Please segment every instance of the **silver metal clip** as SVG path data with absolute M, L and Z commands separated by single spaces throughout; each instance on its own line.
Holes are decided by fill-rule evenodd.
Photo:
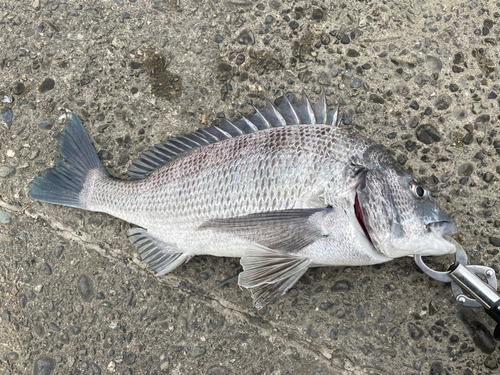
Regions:
M 456 253 L 456 262 L 448 271 L 444 272 L 435 271 L 427 266 L 423 261 L 421 255 L 415 255 L 414 258 L 416 263 L 423 272 L 435 280 L 447 283 L 451 282 L 452 291 L 458 303 L 464 306 L 471 307 L 484 307 L 488 310 L 500 300 L 500 295 L 496 292 L 498 285 L 495 272 L 492 268 L 484 266 L 474 265 L 467 265 L 467 256 L 464 250 L 459 248 Z M 485 276 L 486 282 L 479 277 L 477 275 Z M 464 289 L 472 298 L 468 297 L 464 294 Z
M 423 272 L 434 279 L 446 283 L 450 281 L 453 293 L 457 302 L 464 306 L 471 307 L 484 307 L 486 312 L 497 324 L 494 330 L 493 335 L 496 340 L 500 342 L 500 296 L 497 292 L 497 281 L 494 270 L 490 267 L 475 265 L 467 265 L 467 256 L 465 252 L 458 243 L 452 240 L 455 244 L 457 249 L 456 254 L 456 262 L 445 272 L 441 272 L 433 270 L 424 263 L 421 255 L 415 255 L 414 259 L 416 263 Z M 477 275 L 483 276 L 486 282 L 481 278 Z M 464 295 L 464 290 L 470 297 Z

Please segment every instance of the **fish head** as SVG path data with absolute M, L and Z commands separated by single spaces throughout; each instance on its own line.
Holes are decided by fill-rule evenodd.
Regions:
M 456 252 L 455 241 L 448 236 L 457 232 L 457 227 L 435 202 L 428 189 L 408 172 L 392 164 L 392 168 L 379 167 L 372 170 L 366 170 L 359 176 L 356 191 L 354 207 L 357 219 L 365 234 L 377 251 L 389 258 L 394 258 L 418 254 L 437 256 Z

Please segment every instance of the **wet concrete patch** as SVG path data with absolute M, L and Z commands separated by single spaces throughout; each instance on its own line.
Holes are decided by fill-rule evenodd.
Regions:
M 144 52 L 146 57 L 142 63 L 142 68 L 149 76 L 149 80 L 151 87 L 151 91 L 154 96 L 162 98 L 171 101 L 179 97 L 182 91 L 182 77 L 176 74 L 167 69 L 169 63 L 166 56 L 160 53 L 148 50 Z

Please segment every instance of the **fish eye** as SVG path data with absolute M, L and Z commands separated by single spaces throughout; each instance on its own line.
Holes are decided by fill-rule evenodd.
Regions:
M 417 198 L 422 199 L 425 197 L 426 193 L 426 189 L 419 183 L 415 181 L 413 181 L 411 185 L 411 188 L 413 192 Z

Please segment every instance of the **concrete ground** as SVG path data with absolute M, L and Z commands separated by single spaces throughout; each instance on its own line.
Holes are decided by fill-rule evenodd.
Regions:
M 345 123 L 391 149 L 397 159 L 423 180 L 459 227 L 459 237 L 472 263 L 493 266 L 498 272 L 500 237 L 499 191 L 500 155 L 499 119 L 500 3 L 493 1 L 362 1 L 140 0 L 90 1 L 4 0 L 0 5 L 0 313 L 0 374 L 211 374 L 497 374 L 500 354 L 491 335 L 494 324 L 484 311 L 458 307 L 448 286 L 428 279 L 410 259 L 399 259 L 382 266 L 311 269 L 290 292 L 259 312 L 252 307 L 250 293 L 233 283 L 216 290 L 216 284 L 240 271 L 239 260 L 199 256 L 167 276 L 158 279 L 144 269 L 126 235 L 128 224 L 107 215 L 35 202 L 28 198 L 27 183 L 53 164 L 67 112 L 77 113 L 110 173 L 123 178 L 129 163 L 145 149 L 175 134 L 187 133 L 225 117 L 252 113 L 251 104 L 262 107 L 264 98 L 277 99 L 283 90 L 298 95 L 305 90 L 314 101 L 324 86 L 331 107 L 340 101 Z M 443 257 L 433 261 L 434 268 L 445 269 L 453 259 Z

